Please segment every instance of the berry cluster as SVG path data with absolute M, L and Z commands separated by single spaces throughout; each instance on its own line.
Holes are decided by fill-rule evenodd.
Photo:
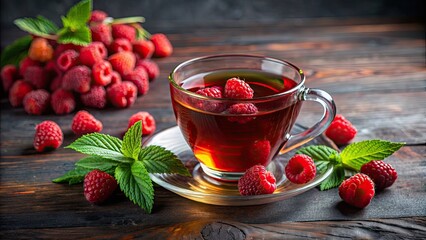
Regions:
M 23 107 L 28 114 L 37 115 L 45 114 L 51 110 L 56 114 L 67 114 L 73 112 L 78 105 L 101 109 L 109 105 L 119 108 L 125 108 L 131 106 L 135 101 L 137 97 L 147 94 L 150 82 L 159 77 L 159 67 L 151 58 L 156 57 L 167 57 L 172 54 L 173 48 L 167 37 L 161 33 L 140 37 L 137 33 L 137 29 L 143 28 L 137 23 L 127 24 L 111 23 L 106 20 L 108 16 L 104 11 L 94 10 L 88 23 L 91 31 L 92 42 L 86 46 L 81 46 L 70 44 L 60 44 L 53 40 L 34 36 L 28 51 L 28 56 L 21 60 L 19 66 L 7 65 L 1 69 L 2 86 L 4 91 L 8 92 L 10 104 L 14 107 Z

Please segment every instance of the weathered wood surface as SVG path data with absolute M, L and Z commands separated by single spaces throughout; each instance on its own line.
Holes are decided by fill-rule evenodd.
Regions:
M 121 195 L 102 206 L 91 206 L 84 198 L 81 185 L 69 186 L 50 183 L 52 179 L 72 168 L 74 162 L 82 156 L 68 149 L 60 149 L 49 153 L 37 154 L 31 145 L 35 125 L 45 119 L 55 120 L 65 132 L 64 147 L 75 139 L 70 129 L 72 114 L 64 116 L 27 116 L 22 109 L 12 109 L 5 98 L 1 99 L 0 226 L 2 238 L 65 238 L 76 239 L 85 238 L 206 239 L 356 238 L 373 239 L 383 238 L 426 239 L 426 74 L 424 25 L 413 23 L 359 20 L 349 21 L 320 20 L 271 24 L 218 27 L 198 27 L 191 30 L 164 26 L 160 29 L 168 34 L 175 47 L 173 56 L 163 59 L 157 59 L 161 69 L 161 77 L 151 84 L 149 95 L 139 98 L 133 107 L 122 110 L 108 109 L 100 111 L 89 110 L 104 123 L 104 132 L 119 137 L 126 130 L 128 117 L 137 111 L 143 110 L 151 112 L 157 120 L 157 132 L 175 124 L 169 98 L 167 75 L 179 63 L 193 57 L 219 53 L 253 53 L 286 59 L 300 66 L 307 74 L 307 86 L 324 89 L 334 96 L 339 111 L 352 121 L 358 129 L 357 141 L 374 138 L 406 142 L 410 144 L 386 160 L 398 170 L 399 178 L 393 187 L 378 194 L 365 210 L 356 210 L 341 202 L 336 189 L 324 192 L 315 189 L 293 198 L 272 204 L 244 207 L 225 207 L 208 205 L 187 200 L 160 187 L 155 188 L 155 203 L 152 215 L 146 214 Z M 319 115 L 318 106 L 306 104 L 303 108 L 304 113 L 298 121 L 309 126 Z M 2 36 L 3 42 L 12 40 Z

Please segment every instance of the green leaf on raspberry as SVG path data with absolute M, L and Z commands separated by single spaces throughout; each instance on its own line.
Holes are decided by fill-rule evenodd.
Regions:
M 337 187 L 344 181 L 345 177 L 345 173 L 344 169 L 342 165 L 335 165 L 333 171 L 329 177 L 322 182 L 321 182 L 320 186 L 320 190 L 322 191 Z
M 91 169 L 89 169 L 81 167 L 76 167 L 76 168 L 69 171 L 60 177 L 56 178 L 52 180 L 55 183 L 67 183 L 71 185 L 83 182 L 84 178 L 87 173 L 91 171 Z
M 90 17 L 92 9 L 92 1 L 90 0 L 83 0 L 75 5 L 71 8 L 70 9 L 66 15 L 66 17 L 62 17 L 63 24 L 65 28 L 69 28 L 73 30 L 80 28 L 86 25 Z
M 179 174 L 185 176 L 191 176 L 188 170 L 182 163 L 174 153 L 162 147 L 151 145 L 153 146 L 148 146 L 142 149 L 139 154 L 138 160 L 142 162 L 149 173 L 171 173 Z
M 333 160 L 329 157 L 337 154 L 339 153 L 335 150 L 329 147 L 322 145 L 311 145 L 313 146 L 304 147 L 300 149 L 295 153 L 300 154 L 304 154 L 309 156 L 315 161 L 313 162 L 320 161 L 329 161 Z M 332 158 L 335 159 L 337 158 Z
M 22 30 L 34 35 L 42 37 L 51 39 L 53 36 L 59 29 L 54 23 L 47 19 L 42 16 L 38 16 L 35 18 L 24 18 L 16 19 L 14 22 L 15 26 L 16 25 Z
M 144 209 L 147 213 L 151 213 L 153 205 L 154 199 L 154 191 L 151 179 L 150 179 L 149 175 L 142 162 L 136 161 L 131 165 L 127 164 L 123 164 L 117 167 L 115 171 L 115 177 L 121 189 L 124 193 L 131 201 L 139 206 Z
M 373 160 L 382 160 L 387 157 L 391 155 L 405 145 L 405 143 L 400 143 L 381 140 L 367 140 L 364 141 L 353 143 L 347 146 L 340 154 L 342 159 L 343 164 L 347 167 L 354 170 L 359 171 L 362 165 L 369 162 Z
M 9 45 L 2 51 L 1 56 L 1 67 L 2 67 L 8 64 L 19 65 L 20 61 L 26 57 L 32 41 L 32 37 L 29 35 L 19 38 Z
M 88 45 L 92 41 L 90 29 L 86 26 L 84 26 L 77 29 L 72 30 L 68 28 L 64 28 L 59 31 L 58 34 L 58 43 L 65 44 L 72 44 L 77 45 L 84 46 Z
M 80 167 L 88 169 L 96 169 L 104 171 L 113 168 L 115 168 L 120 162 L 113 160 L 104 158 L 97 156 L 88 156 L 88 157 L 81 159 L 77 162 L 74 164 L 78 167 Z
M 84 154 L 97 156 L 108 159 L 114 160 L 125 163 L 130 163 L 134 161 L 134 160 L 123 155 L 121 151 L 122 141 L 115 137 L 109 135 L 97 133 L 92 133 L 90 134 L 84 135 L 76 140 L 64 148 L 69 148 Z
M 142 121 L 138 121 L 129 128 L 125 134 L 123 138 L 123 143 L 121 147 L 121 152 L 127 157 L 133 158 L 134 159 L 138 159 L 139 152 L 141 151 L 141 143 L 142 129 L 141 124 L 142 126 Z

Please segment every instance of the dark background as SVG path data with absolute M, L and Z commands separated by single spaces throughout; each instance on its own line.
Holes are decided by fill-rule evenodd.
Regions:
M 421 0 L 361 0 L 353 1 L 331 0 L 269 0 L 263 1 L 243 0 L 123 0 L 93 0 L 94 9 L 100 9 L 105 11 L 112 17 L 144 16 L 146 19 L 145 28 L 152 32 L 162 31 L 173 32 L 173 27 L 188 27 L 188 33 L 191 26 L 202 26 L 211 25 L 216 27 L 243 24 L 266 24 L 283 21 L 297 21 L 308 18 L 377 18 L 400 19 L 404 21 L 423 21 L 425 14 L 425 1 Z M 19 34 L 13 23 L 14 19 L 24 17 L 34 17 L 41 14 L 60 25 L 60 16 L 65 15 L 69 8 L 79 1 L 71 0 L 1 0 L 1 33 Z M 5 38 L 2 35 L 2 39 L 14 39 L 9 36 Z M 6 44 L 2 40 L 2 47 Z

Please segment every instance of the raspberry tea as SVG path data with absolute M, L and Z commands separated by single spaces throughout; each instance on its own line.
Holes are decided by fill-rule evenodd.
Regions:
M 304 88 L 304 76 L 302 71 L 289 63 L 275 59 L 244 55 L 218 55 L 188 61 L 178 66 L 170 76 L 170 85 L 172 103 L 177 122 L 184 137 L 206 174 L 217 179 L 229 181 L 236 180 L 249 168 L 258 164 L 267 166 L 273 159 L 277 155 L 301 145 L 323 132 L 331 122 L 335 114 L 334 104 L 328 94 L 320 90 Z M 306 100 L 318 101 L 325 107 L 324 116 L 316 125 L 302 133 L 292 136 L 290 132 L 300 111 L 302 104 Z

